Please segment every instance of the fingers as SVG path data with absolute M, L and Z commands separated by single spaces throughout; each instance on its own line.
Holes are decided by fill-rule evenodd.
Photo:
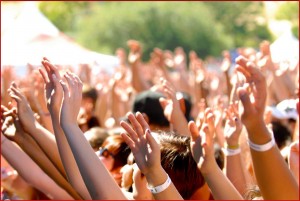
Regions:
M 44 81 L 45 84 L 46 82 L 46 84 L 50 82 L 49 77 L 48 79 L 47 73 L 42 69 L 40 68 L 38 69 Z
M 188 127 L 191 134 L 191 140 L 193 141 L 197 141 L 195 140 L 199 137 L 199 133 L 198 128 L 195 123 L 194 121 L 190 121 L 188 124 Z
M 137 134 L 129 124 L 124 121 L 121 121 L 120 124 L 123 128 L 128 133 L 130 138 L 135 142 L 139 141 L 138 140 L 138 136 Z
M 129 113 L 128 118 L 131 123 L 132 126 L 138 136 L 140 137 L 144 135 L 144 131 L 141 125 L 134 115 L 131 113 Z
M 246 87 L 239 87 L 237 90 L 238 95 L 243 105 L 244 109 L 244 113 L 245 115 L 253 110 L 251 101 L 250 100 L 249 94 L 248 94 L 246 89 L 244 88 Z
M 137 112 L 136 115 L 136 117 L 138 121 L 143 129 L 143 131 L 146 131 L 148 128 L 150 131 L 150 126 L 149 125 L 146 121 L 143 116 L 140 112 Z
M 165 109 L 168 104 L 168 102 L 165 98 L 161 97 L 160 99 L 159 97 L 159 102 L 162 108 Z
M 135 148 L 135 144 L 134 141 L 130 138 L 132 137 L 130 137 L 126 134 L 125 133 L 121 133 L 121 135 L 125 142 L 130 148 L 133 152 Z
M 147 129 L 145 133 L 146 133 L 146 139 L 148 143 L 150 146 L 151 150 L 154 150 L 158 148 L 158 144 L 152 135 L 150 129 Z

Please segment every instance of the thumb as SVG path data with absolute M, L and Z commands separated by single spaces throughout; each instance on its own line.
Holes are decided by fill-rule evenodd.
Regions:
M 199 132 L 197 127 L 194 121 L 190 121 L 188 124 L 188 127 L 191 134 L 191 139 L 192 141 L 196 141 L 199 136 Z
M 250 113 L 248 112 L 253 109 L 251 108 L 253 107 L 251 102 L 250 100 L 249 93 L 248 95 L 247 91 L 245 87 L 239 87 L 237 90 L 238 95 L 243 105 L 244 109 L 244 114 Z

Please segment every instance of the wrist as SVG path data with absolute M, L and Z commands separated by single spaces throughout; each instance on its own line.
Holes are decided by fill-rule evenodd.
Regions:
M 239 143 L 237 142 L 232 142 L 226 141 L 224 145 L 225 150 L 226 149 L 230 149 L 234 150 L 235 149 L 239 149 L 240 147 Z
M 225 156 L 232 156 L 237 155 L 241 153 L 241 149 L 238 143 L 237 142 L 234 146 L 233 144 L 229 145 L 226 142 L 224 148 L 222 148 L 222 150 Z
M 164 183 L 167 179 L 167 174 L 164 169 L 163 169 L 161 165 L 159 168 L 152 168 L 154 169 L 149 171 L 145 174 L 144 174 L 147 180 L 148 186 L 152 187 L 154 186 L 158 186 Z

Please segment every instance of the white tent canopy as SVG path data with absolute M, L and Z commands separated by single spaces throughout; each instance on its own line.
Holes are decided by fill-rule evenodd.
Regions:
M 101 68 L 105 68 L 106 71 L 111 72 L 114 67 L 120 63 L 116 56 L 106 55 L 91 51 L 79 45 L 74 41 L 56 28 L 38 9 L 35 2 L 23 2 L 21 6 L 12 6 L 10 9 L 7 5 L 1 6 L 1 66 L 5 66 L 9 65 L 15 67 L 19 70 L 26 67 L 27 63 L 34 65 L 39 65 L 43 57 L 46 57 L 56 64 L 65 65 L 72 65 L 75 67 L 79 64 L 85 63 L 92 64 L 97 63 Z
M 273 62 L 275 63 L 286 62 L 284 61 L 294 62 L 299 60 L 299 40 L 294 36 L 293 35 L 291 29 L 286 29 L 286 31 L 280 36 L 271 44 L 270 49 L 272 57 Z

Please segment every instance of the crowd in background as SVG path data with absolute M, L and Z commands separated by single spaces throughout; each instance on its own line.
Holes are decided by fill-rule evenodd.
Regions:
M 122 47 L 115 51 L 120 63 L 113 74 L 92 75 L 92 65 L 82 64 L 76 73 L 72 66 L 55 65 L 47 58 L 41 58 L 41 67 L 28 65 L 28 73 L 25 79 L 16 79 L 12 67 L 1 68 L 1 199 L 97 199 L 164 199 L 231 200 L 236 199 L 299 200 L 299 63 L 285 61 L 278 63 L 273 62 L 268 41 L 262 41 L 259 50 L 248 47 L 238 48 L 239 57 L 233 60 L 229 51 L 222 52 L 222 61 L 217 71 L 208 69 L 207 64 L 196 52 L 191 51 L 187 54 L 180 46 L 173 51 L 154 48 L 148 61 L 142 61 L 142 43 L 131 39 L 127 43 L 129 50 L 128 54 Z

